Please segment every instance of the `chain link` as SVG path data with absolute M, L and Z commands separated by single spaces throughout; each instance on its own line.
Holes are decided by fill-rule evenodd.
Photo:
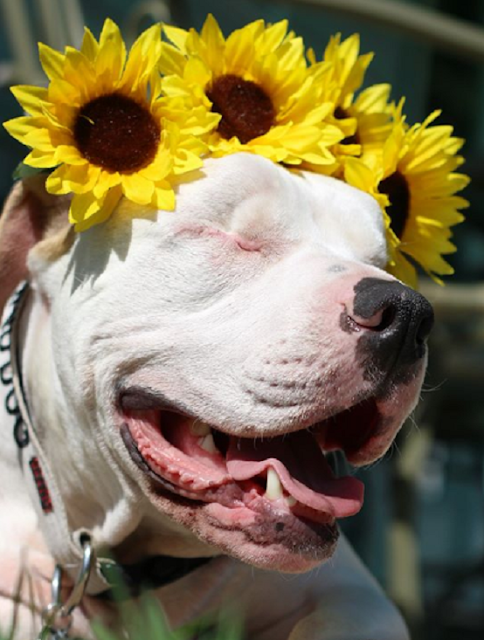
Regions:
M 37 640 L 62 640 L 66 639 L 73 621 L 72 613 L 81 602 L 84 595 L 95 560 L 95 555 L 90 538 L 86 536 L 82 541 L 83 551 L 83 555 L 82 564 L 77 578 L 73 588 L 69 596 L 65 602 L 61 601 L 62 569 L 59 565 L 56 566 L 51 583 L 51 589 L 52 599 L 51 603 L 44 608 L 42 612 L 42 619 L 43 625 L 41 630 L 37 637 Z

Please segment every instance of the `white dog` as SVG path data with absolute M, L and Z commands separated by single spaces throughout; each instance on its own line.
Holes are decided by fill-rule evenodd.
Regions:
M 63 568 L 65 600 L 79 571 L 83 536 L 89 535 L 98 559 L 81 604 L 75 611 L 72 633 L 89 635 L 88 619 L 99 614 L 109 621 L 113 610 L 102 559 L 122 572 L 136 594 L 143 580 L 153 588 L 174 628 L 234 603 L 245 616 L 249 640 L 404 640 L 408 636 L 401 619 L 343 539 L 338 543 L 336 519 L 357 513 L 363 501 L 362 484 L 353 477 L 335 478 L 323 454 L 341 448 L 352 465 L 367 465 L 384 454 L 418 397 L 426 362 L 425 341 L 433 319 L 429 303 L 384 272 L 387 257 L 382 215 L 374 199 L 335 179 L 289 171 L 260 157 L 242 154 L 209 161 L 198 178 L 179 185 L 176 212 L 151 212 L 124 201 L 109 221 L 75 237 L 67 225 L 67 199 L 46 195 L 40 178 L 16 185 L 3 214 L 0 235 L 0 300 L 3 305 L 21 280 L 28 279 L 29 287 L 6 312 L 1 354 L 2 380 L 0 479 L 0 627 L 7 630 L 15 615 L 16 638 L 24 640 L 40 629 L 39 611 L 51 601 L 50 585 L 55 563 Z

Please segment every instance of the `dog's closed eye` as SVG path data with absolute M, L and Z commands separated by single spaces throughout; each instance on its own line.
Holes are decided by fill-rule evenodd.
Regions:
M 217 239 L 228 246 L 232 245 L 246 251 L 259 251 L 262 246 L 262 241 L 249 238 L 240 233 L 228 231 L 222 229 L 211 225 L 199 224 L 184 224 L 175 229 L 175 233 L 176 237 L 181 237 L 186 236 L 194 238 L 207 239 Z

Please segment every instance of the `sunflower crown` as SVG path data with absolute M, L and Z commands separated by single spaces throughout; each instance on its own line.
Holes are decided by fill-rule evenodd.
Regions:
M 360 91 L 372 54 L 360 55 L 358 34 L 342 41 L 339 35 L 331 38 L 320 61 L 313 50 L 306 50 L 302 39 L 289 30 L 286 20 L 269 26 L 259 19 L 225 37 L 211 14 L 200 32 L 157 24 L 142 33 L 128 52 L 116 23 L 106 20 L 98 41 L 87 28 L 79 51 L 68 46 L 63 54 L 39 44 L 40 60 L 49 81 L 47 87 L 17 86 L 11 90 L 27 114 L 3 124 L 9 133 L 32 150 L 22 162 L 35 170 L 50 170 L 45 187 L 51 194 L 73 194 L 69 216 L 78 232 L 107 220 L 123 196 L 137 204 L 159 209 L 174 210 L 176 182 L 203 166 L 204 157 L 219 157 L 241 151 L 259 154 L 290 169 L 309 170 L 338 178 L 374 196 L 380 204 L 386 228 L 389 261 L 387 270 L 414 287 L 417 283 L 416 263 L 436 281 L 454 271 L 443 257 L 455 251 L 450 228 L 464 219 L 460 212 L 469 202 L 456 194 L 468 184 L 468 177 L 456 171 L 464 159 L 458 154 L 464 140 L 454 137 L 452 127 L 433 124 L 440 112 L 433 112 L 422 124 L 408 125 L 403 114 L 404 101 L 390 102 L 390 85 L 381 83 Z

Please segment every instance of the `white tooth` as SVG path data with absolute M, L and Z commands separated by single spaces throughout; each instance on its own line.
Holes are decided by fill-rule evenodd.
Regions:
M 193 435 L 200 436 L 207 436 L 212 431 L 209 425 L 197 419 L 190 425 L 190 430 Z
M 285 497 L 286 502 L 290 508 L 296 505 L 297 504 L 297 500 L 291 495 L 289 495 Z
M 267 472 L 267 480 L 265 497 L 266 497 L 270 500 L 277 500 L 283 497 L 283 488 L 277 473 L 273 468 L 269 468 Z
M 220 453 L 215 444 L 213 437 L 211 433 L 199 439 L 198 443 L 201 448 L 208 452 L 212 454 Z

